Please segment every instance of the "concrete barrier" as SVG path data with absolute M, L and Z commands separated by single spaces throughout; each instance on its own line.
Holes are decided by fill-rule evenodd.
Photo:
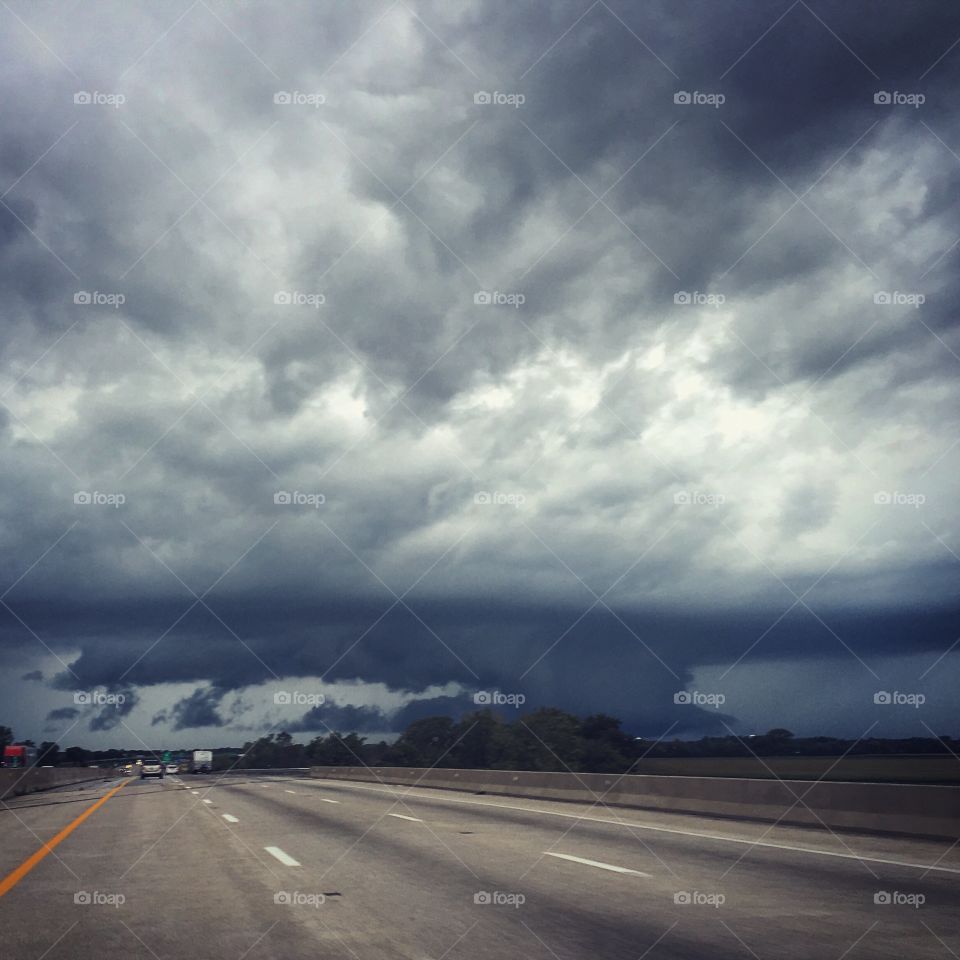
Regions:
M 830 756 L 710 757 L 662 758 L 643 758 L 636 763 L 631 773 L 664 776 L 692 776 L 764 779 L 855 781 L 877 783 L 915 783 L 960 784 L 960 764 L 953 755 L 858 755 L 842 757 Z
M 449 789 L 481 793 L 608 805 L 818 827 L 930 837 L 960 838 L 960 787 L 919 784 L 892 784 L 707 777 L 549 773 L 534 772 L 406 768 L 311 767 L 311 777 Z
M 46 768 L 33 767 L 25 769 L 21 768 L 0 769 L 0 800 L 10 797 L 70 784 L 106 779 L 114 779 L 117 775 L 117 771 L 107 768 Z

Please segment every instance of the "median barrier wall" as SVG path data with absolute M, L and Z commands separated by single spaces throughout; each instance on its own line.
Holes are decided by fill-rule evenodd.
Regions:
M 82 768 L 18 768 L 0 769 L 0 800 L 10 797 L 70 784 L 113 778 L 118 774 L 114 771 L 108 769 Z
M 459 790 L 480 793 L 609 805 L 819 827 L 937 837 L 960 838 L 960 787 L 919 784 L 893 784 L 709 777 L 550 773 L 535 772 L 406 768 L 312 767 L 311 777 Z

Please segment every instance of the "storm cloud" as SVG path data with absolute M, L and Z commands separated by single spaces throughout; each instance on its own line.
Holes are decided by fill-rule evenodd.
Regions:
M 617 3 L 105 4 L 68 10 L 11 0 L 2 37 L 5 134 L 0 150 L 0 276 L 5 329 L 0 346 L 0 660 L 8 722 L 24 737 L 44 718 L 75 722 L 70 691 L 127 691 L 125 702 L 81 713 L 92 743 L 148 741 L 206 728 L 224 742 L 252 729 L 389 731 L 423 715 L 474 710 L 477 691 L 522 694 L 527 705 L 616 714 L 644 736 L 788 726 L 802 733 L 918 735 L 958 732 L 951 693 L 959 676 L 956 509 L 960 220 L 959 11 L 947 4 L 833 0 Z M 292 677 L 328 694 L 327 705 L 278 719 L 267 692 Z M 873 696 L 886 689 L 926 692 L 923 711 L 883 707 Z M 828 679 L 835 694 L 828 711 L 806 709 Z

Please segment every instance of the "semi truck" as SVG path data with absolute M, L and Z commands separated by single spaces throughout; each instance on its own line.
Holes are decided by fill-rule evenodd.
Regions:
M 38 756 L 38 750 L 33 746 L 22 744 L 13 744 L 4 746 L 3 751 L 2 766 L 6 768 L 22 768 L 36 765 Z

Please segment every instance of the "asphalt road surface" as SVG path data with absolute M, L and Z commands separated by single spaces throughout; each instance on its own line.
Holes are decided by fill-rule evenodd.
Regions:
M 834 960 L 950 958 L 960 956 L 960 845 L 755 824 L 584 805 L 285 777 L 181 775 L 158 781 L 112 780 L 40 793 L 0 803 L 0 955 L 6 960 L 77 960 L 117 958 L 268 960 L 415 958 L 419 960 L 713 958 Z

